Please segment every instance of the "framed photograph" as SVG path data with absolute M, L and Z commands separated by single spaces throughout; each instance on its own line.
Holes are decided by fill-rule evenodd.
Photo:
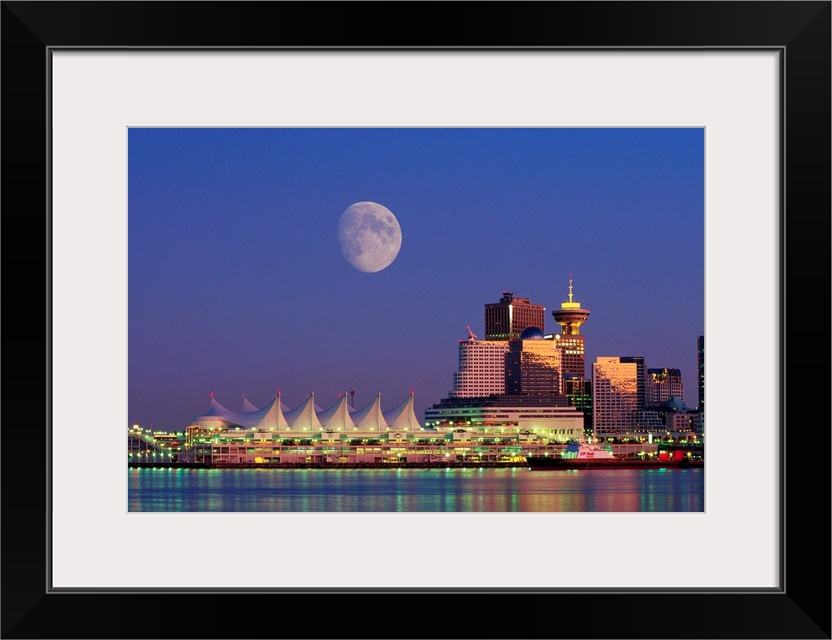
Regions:
M 801 335 L 829 335 L 828 270 L 830 202 L 830 2 L 664 3 L 75 3 L 3 2 L 3 164 L 6 368 L 3 443 L 3 637 L 244 637 L 287 634 L 280 612 L 310 611 L 300 637 L 350 637 L 358 598 L 403 603 L 414 594 L 446 607 L 448 595 L 487 607 L 464 618 L 473 637 L 830 638 L 829 514 L 830 468 L 825 420 L 818 436 L 815 404 L 804 400 L 808 359 L 818 370 L 816 351 L 798 347 Z M 460 184 L 496 150 L 524 178 L 545 169 L 548 148 L 571 149 L 574 167 L 602 173 L 616 159 L 615 140 L 582 165 L 592 141 L 551 137 L 564 131 L 605 135 L 695 132 L 704 166 L 697 197 L 705 212 L 698 250 L 674 226 L 680 209 L 668 198 L 667 219 L 634 216 L 614 242 L 576 205 L 572 225 L 555 215 L 523 233 L 507 214 L 506 231 L 567 257 L 569 234 L 595 235 L 609 254 L 641 256 L 624 265 L 647 290 L 673 255 L 692 247 L 704 265 L 704 290 L 693 287 L 708 335 L 706 460 L 702 506 L 688 509 L 412 509 L 132 508 L 123 459 L 135 389 L 180 408 L 194 384 L 209 385 L 212 345 L 160 339 L 170 325 L 198 336 L 239 329 L 239 362 L 270 358 L 257 348 L 257 334 L 282 325 L 266 318 L 252 323 L 258 297 L 282 292 L 317 340 L 327 301 L 343 295 L 340 316 L 360 308 L 346 290 L 322 296 L 320 280 L 297 292 L 279 282 L 271 292 L 247 275 L 251 258 L 245 251 L 265 234 L 245 214 L 206 215 L 228 205 L 221 192 L 268 182 L 238 145 L 245 135 L 250 155 L 296 173 L 282 196 L 300 203 L 302 188 L 325 190 L 319 177 L 357 183 L 375 148 L 377 172 L 390 176 L 390 144 L 425 159 L 401 166 L 402 201 L 448 199 L 437 173 Z M 431 252 L 358 258 L 342 233 L 337 267 L 328 255 L 290 257 L 299 269 L 367 276 L 408 260 L 432 260 Z M 642 146 L 670 180 L 679 179 L 680 137 Z M 290 220 L 275 213 L 286 241 L 302 247 L 336 231 Z M 402 621 L 396 629 L 361 622 L 362 637 L 434 636 L 433 624 Z M 494 205 L 483 182 L 480 204 L 445 216 L 472 233 Z M 179 295 L 164 284 L 189 270 L 206 281 L 164 309 L 155 300 Z M 236 595 L 278 614 L 241 622 L 225 604 Z M 643 184 L 621 208 L 654 209 L 662 193 Z M 348 366 L 298 349 L 281 355 L 302 366 Z M 370 25 L 399 23 L 403 11 L 421 34 L 416 41 Z M 470 151 L 482 132 L 509 134 L 443 168 L 455 149 Z M 216 399 L 185 411 L 207 423 L 226 409 Z M 212 281 L 212 262 L 238 274 L 235 292 Z M 400 216 L 400 246 L 407 248 L 406 206 L 372 205 Z M 143 373 L 192 358 L 187 375 Z M 506 209 L 537 206 L 514 185 Z M 265 426 L 265 400 L 245 397 L 235 416 L 261 409 Z M 170 191 L 168 181 L 185 184 L 185 172 L 202 172 L 191 190 Z M 429 314 L 417 287 L 399 301 Z M 285 145 L 277 156 L 263 149 L 266 132 Z M 337 208 L 337 216 L 371 199 L 357 194 Z M 471 295 L 441 297 L 442 305 L 469 304 Z M 372 429 L 344 408 L 341 423 Z M 153 505 L 183 498 L 162 487 Z M 296 398 L 280 415 L 300 415 L 304 405 Z M 452 451 L 462 457 L 491 455 L 462 446 Z M 443 269 L 481 265 L 461 256 Z M 464 289 L 465 271 L 447 275 Z M 252 466 L 271 455 L 252 450 Z M 350 285 L 366 299 L 364 279 Z M 119 621 L 97 613 L 106 603 Z M 492 602 L 507 615 L 487 613 Z

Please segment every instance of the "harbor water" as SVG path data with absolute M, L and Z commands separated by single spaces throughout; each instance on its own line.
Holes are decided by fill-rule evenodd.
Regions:
M 187 469 L 177 468 L 128 469 L 128 512 L 704 512 L 704 469 L 598 469 L 531 471 L 527 468 L 419 469 Z

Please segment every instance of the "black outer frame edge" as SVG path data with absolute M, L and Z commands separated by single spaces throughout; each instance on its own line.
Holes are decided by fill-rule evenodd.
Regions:
M 781 257 L 789 259 L 789 270 L 781 259 L 782 297 L 810 274 L 812 283 L 829 292 L 829 272 L 816 269 L 818 255 L 830 260 L 830 2 L 722 2 L 394 3 L 379 3 L 71 2 L 2 2 L 2 155 L 4 161 L 0 201 L 3 205 L 2 300 L 7 307 L 1 332 L 8 344 L 23 345 L 23 356 L 3 359 L 3 415 L 0 513 L 3 517 L 0 575 L 3 638 L 226 637 L 278 636 L 280 613 L 323 605 L 331 615 L 315 619 L 308 637 L 348 637 L 355 629 L 338 621 L 352 621 L 364 605 L 375 611 L 403 602 L 386 592 L 329 590 L 280 593 L 176 592 L 172 599 L 157 591 L 48 593 L 47 530 L 51 523 L 50 505 L 37 502 L 46 492 L 51 457 L 46 430 L 25 428 L 33 406 L 45 406 L 47 429 L 51 429 L 50 358 L 43 336 L 51 336 L 49 261 L 51 256 L 50 221 L 40 211 L 43 202 L 51 212 L 50 142 L 46 134 L 50 47 L 209 46 L 388 47 L 402 8 L 414 10 L 407 18 L 419 35 L 411 42 L 398 38 L 404 47 L 477 48 L 563 45 L 569 47 L 786 47 L 781 62 L 787 85 L 780 99 L 787 131 L 781 134 L 781 179 L 788 179 L 788 190 L 781 194 Z M 480 610 L 503 610 L 509 597 L 526 610 L 524 615 L 471 623 L 473 637 L 830 638 L 830 594 L 829 575 L 829 512 L 822 518 L 795 507 L 810 486 L 813 502 L 828 508 L 830 495 L 829 456 L 806 465 L 805 448 L 790 439 L 781 474 L 783 518 L 779 524 L 786 550 L 779 563 L 785 592 L 735 591 L 515 593 L 475 592 Z M 781 305 L 781 428 L 801 429 L 817 420 L 817 409 L 795 392 L 786 412 L 786 372 L 817 370 L 813 351 L 786 349 L 786 304 Z M 253 596 L 278 614 L 266 620 L 217 619 L 187 611 L 186 602 L 199 611 L 252 606 Z M 814 340 L 830 333 L 829 298 L 793 323 Z M 431 637 L 432 624 L 416 624 L 407 629 L 360 626 L 364 637 Z M 446 594 L 472 594 L 472 590 L 410 590 L 419 607 Z M 15 454 L 27 446 L 48 452 L 47 460 L 23 460 Z M 157 622 L 137 627 L 129 622 L 138 607 Z M 521 622 L 539 604 L 538 622 Z M 829 389 L 828 367 L 820 376 Z M 333 20 L 323 23 L 322 6 Z M 582 613 L 590 614 L 591 626 L 584 623 Z M 124 625 L 109 621 L 114 614 Z

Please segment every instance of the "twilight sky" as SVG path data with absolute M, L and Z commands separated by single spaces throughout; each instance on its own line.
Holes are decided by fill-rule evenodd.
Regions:
M 238 411 L 243 395 L 260 408 L 280 389 L 285 403 L 296 407 L 312 392 L 323 409 L 337 401 L 338 393 L 355 389 L 355 406 L 362 407 L 380 392 L 384 411 L 399 405 L 413 389 L 420 421 L 427 406 L 447 396 L 457 364 L 458 340 L 467 337 L 467 326 L 484 338 L 484 304 L 498 301 L 504 289 L 546 307 L 545 333 L 558 330 L 551 313 L 567 297 L 569 273 L 573 274 L 575 300 L 592 313 L 585 325 L 587 373 L 596 356 L 644 356 L 647 367 L 681 368 L 688 407 L 696 407 L 696 337 L 704 333 L 704 129 L 263 129 L 129 129 L 129 234 L 128 421 L 158 430 L 180 430 L 208 408 L 210 391 L 226 407 Z M 381 204 L 395 214 L 402 231 L 400 252 L 389 267 L 374 273 L 361 272 L 346 261 L 338 245 L 338 223 L 346 207 L 363 200 Z

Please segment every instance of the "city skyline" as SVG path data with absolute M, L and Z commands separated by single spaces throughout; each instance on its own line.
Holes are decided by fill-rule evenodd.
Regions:
M 643 356 L 646 367 L 681 369 L 688 408 L 697 405 L 697 337 L 704 334 L 704 130 L 686 129 L 129 129 L 129 380 L 128 422 L 164 430 L 180 430 L 208 407 L 211 392 L 229 409 L 238 409 L 244 397 L 259 408 L 269 403 L 279 389 L 286 405 L 298 407 L 312 391 L 322 409 L 337 403 L 339 393 L 355 390 L 355 406 L 363 407 L 381 393 L 383 410 L 391 409 L 413 390 L 420 421 L 426 407 L 448 396 L 456 369 L 458 342 L 472 332 L 485 339 L 484 305 L 497 302 L 505 290 L 545 307 L 543 332 L 560 332 L 551 313 L 566 300 L 572 273 L 575 299 L 592 314 L 580 331 L 586 341 L 586 368 L 600 356 Z M 373 201 L 392 211 L 401 226 L 401 250 L 389 266 L 376 273 L 360 273 L 344 261 L 335 232 L 342 213 L 352 204 Z

